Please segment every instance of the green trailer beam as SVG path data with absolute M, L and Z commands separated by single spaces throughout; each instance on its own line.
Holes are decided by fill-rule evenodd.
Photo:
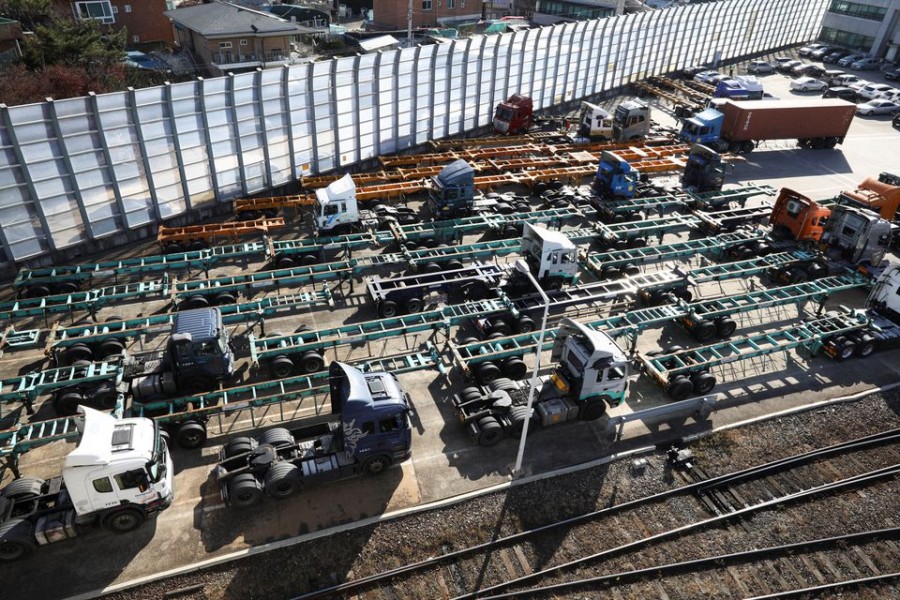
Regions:
M 5 404 L 24 402 L 28 414 L 33 414 L 33 402 L 40 395 L 57 389 L 70 387 L 76 384 L 86 384 L 106 381 L 119 382 L 122 378 L 122 362 L 120 356 L 104 361 L 78 365 L 47 369 L 17 377 L 0 380 L 0 403 Z M 5 417 L 0 410 L 0 418 Z
M 733 203 L 737 203 L 742 206 L 751 197 L 758 195 L 775 196 L 776 190 L 772 186 L 766 185 L 748 185 L 740 188 L 700 193 L 686 192 L 687 198 L 687 202 L 691 208 L 703 210 L 709 208 L 716 208 Z

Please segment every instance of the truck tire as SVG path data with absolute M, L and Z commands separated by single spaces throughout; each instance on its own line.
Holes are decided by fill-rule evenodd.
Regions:
M 462 261 L 458 259 L 450 259 L 446 264 L 446 268 L 448 271 L 464 269 L 464 265 Z
M 300 259 L 301 265 L 308 267 L 319 263 L 318 257 L 312 254 L 303 254 Z
M 502 391 L 509 392 L 517 389 L 516 383 L 515 385 L 512 379 L 508 377 L 498 377 L 489 384 L 492 391 Z
M 392 318 L 398 315 L 398 308 L 396 302 L 388 300 L 384 300 L 379 304 L 378 309 L 378 315 L 382 318 Z
M 111 410 L 115 408 L 119 399 L 119 394 L 113 382 L 102 382 L 90 393 L 93 400 L 92 404 L 98 406 L 104 410 Z
M 598 398 L 591 398 L 585 401 L 585 403 L 579 413 L 579 420 L 588 421 L 596 420 L 604 414 L 608 396 L 603 396 Z
M 29 299 L 45 297 L 50 295 L 50 286 L 43 284 L 36 284 L 27 287 L 22 295 L 24 298 Z
M 693 294 L 690 289 L 684 288 L 680 288 L 682 289 L 677 289 L 672 292 L 675 296 L 687 303 L 690 303 L 693 299 Z
M 242 473 L 237 475 L 227 483 L 229 504 L 237 508 L 245 508 L 253 506 L 259 503 L 262 497 L 263 492 L 254 476 L 250 473 Z
M 311 350 L 303 354 L 301 358 L 301 369 L 305 374 L 314 373 L 323 370 L 325 365 L 324 359 L 318 352 Z
M 421 312 L 424 304 L 422 299 L 417 297 L 407 298 L 405 305 L 406 311 L 410 314 L 415 314 Z
M 470 336 L 462 339 L 457 344 L 457 346 L 466 346 L 470 344 L 478 343 L 481 341 L 479 338 Z
M 502 318 L 498 317 L 491 320 L 490 325 L 489 334 L 492 335 L 498 332 L 503 337 L 508 337 L 512 331 L 506 321 Z
M 460 398 L 465 402 L 469 402 L 477 399 L 482 396 L 481 392 L 478 387 L 471 386 L 463 389 L 460 394 Z
M 517 331 L 522 334 L 532 333 L 535 329 L 535 321 L 526 315 L 521 315 L 517 323 Z
M 855 347 L 855 352 L 858 357 L 867 357 L 875 351 L 876 347 L 876 338 L 867 333 L 862 333 L 854 337 Z
M 694 391 L 694 387 L 690 379 L 684 375 L 677 375 L 669 385 L 668 392 L 671 398 L 676 401 L 680 401 L 689 397 Z
M 180 254 L 184 253 L 184 249 L 182 245 L 176 242 L 172 242 L 165 245 L 162 251 L 162 253 L 166 255 L 175 254 Z
M 225 458 L 229 458 L 252 451 L 252 450 L 258 446 L 256 440 L 250 437 L 242 436 L 233 439 L 227 442 L 223 450 L 223 454 Z
M 196 252 L 204 250 L 209 248 L 209 243 L 205 240 L 197 239 L 189 242 L 188 247 L 188 251 Z
M 4 498 L 24 501 L 41 495 L 41 491 L 44 484 L 44 480 L 33 478 L 20 478 L 12 482 L 0 491 L 0 495 Z
M 289 430 L 282 427 L 277 427 L 275 428 L 269 429 L 261 433 L 258 438 L 259 445 L 269 444 L 275 448 L 280 448 L 290 446 L 294 444 L 294 439 Z
M 190 310 L 204 308 L 208 308 L 210 304 L 209 299 L 205 296 L 197 294 L 189 297 L 181 302 L 179 305 L 178 310 L 182 311 L 185 310 Z
M 529 418 L 529 411 L 527 406 L 515 406 L 510 409 L 509 416 L 510 424 L 508 428 L 508 432 L 509 436 L 515 439 L 520 439 L 523 432 L 525 423 Z
M 123 354 L 125 349 L 125 345 L 121 340 L 115 339 L 107 339 L 100 343 L 99 350 L 99 355 L 103 360 L 113 356 L 118 356 Z
M 375 455 L 367 458 L 363 464 L 363 471 L 370 475 L 377 475 L 382 473 L 390 467 L 392 462 L 390 458 L 384 455 Z
M 715 386 L 717 382 L 715 377 L 707 371 L 700 371 L 691 375 L 690 378 L 695 393 L 699 395 L 704 395 L 709 393 Z
M 262 215 L 260 211 L 252 210 L 247 210 L 243 211 L 238 211 L 237 216 L 238 220 L 245 221 L 252 221 L 260 219 Z
M 722 338 L 727 338 L 734 334 L 737 328 L 737 324 L 731 317 L 720 317 L 714 320 L 716 327 L 718 336 Z
M 422 272 L 427 274 L 436 273 L 440 272 L 442 270 L 440 264 L 433 261 L 429 261 L 424 264 L 422 268 Z
M 292 360 L 288 356 L 278 356 L 273 359 L 270 364 L 270 371 L 273 377 L 277 379 L 283 379 L 291 376 L 294 372 L 295 366 Z
M 179 446 L 186 449 L 195 449 L 201 447 L 205 442 L 207 438 L 207 432 L 204 424 L 195 420 L 190 420 L 179 424 L 175 434 L 175 439 Z
M 126 507 L 109 512 L 103 519 L 102 526 L 108 530 L 117 533 L 125 533 L 133 531 L 139 527 L 146 519 L 145 513 L 135 508 L 130 508 Z
M 790 268 L 787 275 L 788 279 L 791 284 L 799 284 L 807 282 L 810 278 L 808 272 L 803 268 L 798 266 L 796 267 Z
M 77 343 L 68 347 L 65 351 L 65 357 L 66 361 L 70 366 L 77 362 L 82 360 L 91 361 L 93 360 L 93 352 L 87 344 L 83 343 Z
M 691 329 L 692 336 L 699 342 L 704 343 L 714 338 L 717 333 L 717 329 L 715 323 L 706 319 L 702 319 L 694 323 L 693 327 Z
M 84 399 L 81 393 L 77 391 L 61 391 L 54 397 L 53 404 L 56 413 L 61 416 L 72 416 L 76 414 L 78 405 L 83 403 Z
M 512 380 L 520 380 L 524 378 L 528 371 L 526 363 L 521 359 L 517 357 L 510 357 L 503 362 L 501 369 L 504 376 Z
M 466 293 L 467 300 L 472 301 L 480 301 L 486 299 L 488 296 L 488 291 L 487 287 L 484 283 L 479 281 L 469 287 Z
M 275 267 L 280 270 L 293 268 L 296 264 L 295 260 L 292 256 L 284 255 L 277 255 L 275 262 Z
M 621 273 L 629 277 L 640 275 L 641 271 L 640 267 L 632 263 L 627 263 L 621 267 Z
M 601 272 L 600 277 L 601 280 L 614 280 L 620 278 L 622 274 L 621 270 L 617 267 L 612 265 L 606 265 L 601 268 Z
M 487 361 L 476 366 L 476 375 L 479 382 L 483 385 L 488 384 L 501 376 L 501 370 L 494 363 Z
M 855 349 L 855 343 L 849 337 L 843 336 L 838 336 L 833 342 L 835 350 L 835 359 L 839 361 L 843 361 L 848 359 L 853 356 Z
M 236 303 L 236 299 L 235 295 L 229 292 L 223 292 L 218 294 L 214 298 L 214 305 L 219 306 L 234 304 Z
M 63 282 L 56 285 L 53 291 L 54 295 L 70 295 L 78 291 L 78 285 L 74 282 Z
M 268 469 L 265 475 L 265 480 L 264 487 L 266 494 L 275 499 L 285 499 L 298 493 L 301 489 L 302 485 L 299 470 L 297 466 L 288 462 L 277 462 Z
M 478 431 L 477 442 L 480 446 L 489 447 L 496 445 L 503 439 L 504 435 L 503 429 L 500 423 L 492 416 L 488 416 L 478 420 Z
M 33 529 L 31 523 L 23 519 L 10 519 L 0 525 L 0 562 L 10 562 L 21 559 L 31 554 L 37 547 L 37 543 L 33 537 Z

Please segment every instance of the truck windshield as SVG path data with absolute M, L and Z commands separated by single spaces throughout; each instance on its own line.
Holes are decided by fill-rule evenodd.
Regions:
M 502 121 L 510 121 L 513 116 L 513 111 L 511 108 L 502 106 L 497 108 L 496 114 L 496 118 Z
M 155 423 L 155 451 L 150 462 L 147 463 L 146 468 L 147 472 L 152 483 L 157 483 L 163 479 L 166 475 L 167 454 L 168 450 L 165 440 L 161 434 L 159 423 Z

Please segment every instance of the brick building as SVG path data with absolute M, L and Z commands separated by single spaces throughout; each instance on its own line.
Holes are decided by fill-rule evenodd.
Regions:
M 482 0 L 413 0 L 413 7 L 412 24 L 413 28 L 434 26 L 477 21 L 482 18 Z M 405 29 L 407 25 L 408 0 L 373 0 L 374 21 L 383 26 L 398 29 Z
M 171 43 L 176 39 L 170 20 L 164 15 L 165 11 L 174 8 L 173 0 L 55 0 L 55 6 L 79 19 L 92 19 L 116 29 L 126 29 L 128 34 L 126 43 L 130 46 L 162 42 Z

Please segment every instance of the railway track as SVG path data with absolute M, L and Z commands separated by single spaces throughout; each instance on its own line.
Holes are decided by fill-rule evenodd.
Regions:
M 691 462 L 690 453 L 672 452 L 670 462 L 685 484 L 671 490 L 503 536 L 462 548 L 444 547 L 445 553 L 301 595 L 294 600 L 318 598 L 390 598 L 442 597 L 457 600 L 481 598 L 506 598 L 552 593 L 562 589 L 616 581 L 604 566 L 610 561 L 640 561 L 649 553 L 675 541 L 683 545 L 715 528 L 729 527 L 744 536 L 750 533 L 753 516 L 773 511 L 789 511 L 791 507 L 822 498 L 838 501 L 844 492 L 877 485 L 900 474 L 896 446 L 900 440 L 900 428 L 798 454 L 724 475 L 710 476 Z M 838 568 L 829 569 L 830 580 L 821 575 L 812 580 L 818 586 L 843 584 L 851 580 L 876 582 L 889 577 L 891 570 L 875 568 L 877 560 L 863 549 L 850 579 L 837 581 Z M 730 561 L 769 560 L 797 549 L 788 544 L 769 548 L 769 555 L 741 553 L 734 557 L 705 556 L 700 563 L 719 570 Z M 867 543 L 867 539 L 896 538 L 897 528 L 891 527 L 879 532 L 827 541 L 803 540 L 811 548 Z M 655 572 L 678 574 L 689 568 L 679 562 L 618 571 L 629 579 L 653 578 Z M 795 589 L 786 581 L 781 592 Z

